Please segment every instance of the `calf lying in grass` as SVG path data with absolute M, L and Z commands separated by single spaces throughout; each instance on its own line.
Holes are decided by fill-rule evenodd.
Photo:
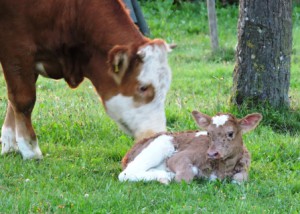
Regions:
M 262 118 L 261 114 L 256 113 L 248 115 L 242 119 L 238 119 L 230 114 L 222 114 L 220 113 L 213 117 L 204 114 L 193 110 L 192 114 L 199 127 L 207 131 L 190 131 L 175 133 L 161 133 L 147 139 L 137 142 L 129 152 L 125 156 L 122 161 L 123 170 L 119 176 L 119 181 L 147 181 L 156 180 L 162 183 L 168 183 L 175 178 L 177 182 L 183 181 L 190 182 L 196 177 L 203 177 L 211 180 L 228 178 L 238 182 L 246 181 L 248 178 L 248 171 L 251 159 L 249 153 L 242 140 L 242 134 L 254 129 L 258 125 Z

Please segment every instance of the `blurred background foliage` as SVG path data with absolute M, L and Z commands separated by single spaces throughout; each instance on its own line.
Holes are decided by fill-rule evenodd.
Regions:
M 216 0 L 216 4 L 219 6 L 238 5 L 239 4 L 239 0 Z M 200 2 L 206 2 L 206 0 L 172 0 L 173 4 L 178 5 L 179 5 L 185 2 L 199 3 Z M 292 0 L 293 4 L 296 6 L 300 6 L 300 0 Z M 146 1 L 151 2 L 155 2 L 158 0 L 140 0 L 140 2 L 144 2 Z

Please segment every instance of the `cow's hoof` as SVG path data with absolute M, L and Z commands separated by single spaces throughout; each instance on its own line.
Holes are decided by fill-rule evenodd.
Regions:
M 43 157 L 42 153 L 39 148 L 38 146 L 37 148 L 36 148 L 32 151 L 21 152 L 23 159 L 24 160 L 28 160 L 32 159 L 39 160 L 43 159 Z
M 2 126 L 1 139 L 0 137 L 1 148 L 2 146 L 1 154 L 3 155 L 14 152 L 18 152 L 19 150 L 18 146 L 17 145 L 14 132 L 9 128 L 3 128 Z
M 14 143 L 7 142 L 3 142 L 1 141 L 2 146 L 1 155 L 5 155 L 13 152 L 19 152 L 18 146 Z
M 43 157 L 42 153 L 39 147 L 37 142 L 35 141 L 30 142 L 30 143 L 22 139 L 18 141 L 18 144 L 20 152 L 24 160 L 33 159 L 42 159 Z
M 22 153 L 23 160 L 29 160 L 34 159 L 35 160 L 39 160 L 43 159 L 43 155 L 42 154 L 38 154 L 32 153 L 33 154 L 29 154 L 23 155 Z

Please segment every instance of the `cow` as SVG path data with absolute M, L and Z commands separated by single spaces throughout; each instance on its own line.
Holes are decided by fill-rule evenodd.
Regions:
M 22 0 L 0 0 L 0 58 L 7 87 L 8 102 L 5 120 L 1 130 L 2 155 L 15 151 L 19 151 L 24 159 L 41 159 L 42 155 L 32 123 L 31 116 L 36 100 L 36 82 L 39 75 L 54 79 L 64 79 L 71 88 L 75 88 L 86 78 L 91 81 L 101 99 L 107 113 L 119 126 L 122 130 L 140 140 L 157 132 L 166 131 L 166 121 L 164 107 L 165 98 L 171 82 L 171 70 L 168 64 L 167 53 L 171 50 L 169 45 L 161 39 L 149 39 L 142 35 L 131 19 L 127 10 L 121 0 L 91 0 L 87 1 L 77 0 Z
M 189 183 L 195 178 L 206 178 L 212 180 L 216 180 L 231 179 L 235 182 L 242 182 L 248 180 L 248 172 L 251 160 L 249 152 L 243 142 L 242 134 L 254 129 L 262 119 L 262 115 L 258 113 L 250 114 L 240 120 L 228 113 L 219 113 L 212 117 L 194 110 L 192 114 L 198 126 L 207 131 L 186 131 L 174 133 L 168 132 L 160 133 L 156 135 L 138 142 L 131 149 L 124 157 L 122 161 L 123 170 L 119 175 L 119 181 L 150 181 L 155 180 L 167 184 L 174 179 L 178 182 L 184 181 Z

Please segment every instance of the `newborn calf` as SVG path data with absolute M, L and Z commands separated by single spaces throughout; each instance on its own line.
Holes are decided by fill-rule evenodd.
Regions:
M 137 142 L 129 152 L 125 156 L 122 161 L 123 170 L 119 176 L 119 181 L 138 181 L 142 180 L 145 181 L 156 180 L 163 183 L 169 183 L 174 177 L 177 182 L 183 181 L 190 182 L 196 177 L 202 177 L 212 179 L 210 180 L 229 178 L 239 182 L 248 180 L 248 170 L 250 166 L 250 155 L 242 140 L 242 134 L 254 129 L 258 125 L 262 118 L 261 114 L 256 113 L 248 115 L 242 119 L 238 119 L 230 114 L 224 114 L 220 113 L 213 117 L 204 114 L 193 110 L 192 114 L 199 127 L 207 131 L 190 131 L 175 133 L 161 133 L 147 139 Z

